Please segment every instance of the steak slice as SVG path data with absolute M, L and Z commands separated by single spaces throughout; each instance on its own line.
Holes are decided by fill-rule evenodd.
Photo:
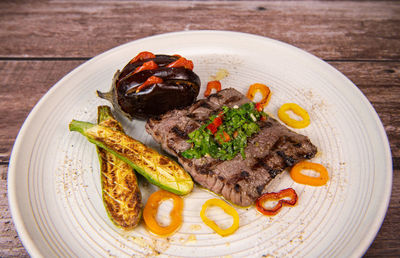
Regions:
M 179 154 L 192 146 L 187 142 L 189 133 L 200 127 L 212 114 L 216 114 L 222 110 L 222 106 L 232 107 L 236 105 L 239 106 L 250 101 L 244 95 L 231 87 L 211 95 L 206 99 L 200 99 L 191 106 L 184 109 L 170 111 L 156 118 L 150 118 L 146 124 L 146 129 L 161 146 L 165 150 L 177 158 L 185 170 L 189 172 L 195 181 L 204 187 L 222 196 L 233 203 L 240 206 L 251 206 L 259 196 L 266 192 L 268 183 L 286 168 L 292 166 L 302 160 L 311 158 L 315 156 L 317 149 L 306 136 L 298 134 L 288 129 L 270 116 L 264 121 L 259 121 L 260 131 L 249 138 L 245 150 L 246 159 L 239 154 L 231 160 L 223 161 L 207 156 L 197 159 L 187 159 Z

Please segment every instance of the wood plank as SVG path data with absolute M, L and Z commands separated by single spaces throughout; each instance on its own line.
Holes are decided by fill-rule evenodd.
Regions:
M 19 238 L 14 226 L 8 204 L 7 191 L 7 166 L 3 164 L 0 164 L 0 227 L 0 257 L 29 257 Z
M 366 252 L 365 257 L 394 257 L 400 255 L 400 241 L 399 236 L 400 214 L 400 169 L 397 164 L 397 168 L 393 172 L 394 175 L 393 180 L 393 185 L 392 190 L 391 201 L 389 205 L 389 208 L 384 221 L 374 241 L 371 245 L 368 251 Z
M 138 1 L 103 1 L 99 2 L 85 1 L 0 1 L 0 38 L 8 40 L 0 40 L 0 57 L 18 58 L 35 57 L 91 57 L 111 48 L 133 40 L 157 34 L 175 31 L 212 29 L 212 30 L 229 30 L 252 33 L 269 37 L 289 43 L 306 50 L 322 58 L 332 60 L 367 60 L 371 59 L 400 60 L 400 28 L 400 5 L 395 2 L 348 2 L 336 1 L 332 2 L 298 1 L 267 1 L 150 1 L 146 2 Z
M 331 64 L 349 78 L 363 93 L 371 103 L 377 112 L 384 126 L 389 139 L 393 157 L 400 157 L 400 137 L 398 137 L 400 133 L 400 116 L 397 114 L 400 109 L 400 63 L 398 62 L 381 63 L 371 62 L 329 62 Z
M 21 126 L 31 110 L 43 95 L 59 80 L 74 68 L 84 61 L 0 61 L 0 78 L 3 78 L 0 82 L 0 114 L 8 114 L 0 116 L 0 162 L 7 162 L 11 153 L 13 144 Z

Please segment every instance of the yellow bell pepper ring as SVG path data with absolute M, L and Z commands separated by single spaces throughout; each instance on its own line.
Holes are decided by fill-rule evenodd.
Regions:
M 293 166 L 290 172 L 290 175 L 293 180 L 298 183 L 303 184 L 314 186 L 321 186 L 326 184 L 329 179 L 329 175 L 327 170 L 323 165 L 306 161 L 302 161 Z M 303 175 L 302 170 L 307 169 L 312 170 L 319 173 L 319 177 L 309 176 L 304 174 Z
M 220 199 L 218 199 L 214 198 L 214 199 L 207 200 L 203 205 L 200 214 L 200 216 L 204 223 L 215 231 L 215 232 L 224 237 L 232 234 L 238 229 L 239 225 L 239 215 L 236 210 L 225 202 Z M 217 224 L 206 216 L 206 210 L 211 206 L 215 206 L 219 207 L 225 211 L 228 215 L 232 216 L 233 220 L 233 223 L 229 228 L 225 229 L 220 228 Z
M 299 129 L 307 127 L 310 123 L 310 119 L 309 115 L 305 109 L 294 103 L 286 103 L 281 106 L 278 111 L 278 116 L 282 122 L 283 122 L 290 127 Z M 295 119 L 292 119 L 287 112 L 287 111 L 291 111 L 302 118 L 300 121 Z
M 146 225 L 149 230 L 153 233 L 162 236 L 168 236 L 178 230 L 182 223 L 183 199 L 179 196 L 170 192 L 164 190 L 160 190 L 151 194 L 148 200 L 143 211 L 143 218 Z M 170 213 L 170 224 L 167 226 L 163 226 L 158 224 L 156 217 L 158 210 L 160 204 L 167 199 L 172 199 L 173 203 L 173 207 Z

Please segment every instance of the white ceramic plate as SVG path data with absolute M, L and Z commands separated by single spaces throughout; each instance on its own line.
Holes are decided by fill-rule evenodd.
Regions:
M 177 257 L 262 256 L 329 257 L 360 256 L 366 251 L 378 231 L 386 212 L 391 192 L 392 170 L 391 156 L 387 138 L 378 116 L 366 98 L 345 76 L 320 59 L 289 45 L 263 37 L 240 33 L 216 31 L 190 31 L 160 35 L 135 41 L 110 50 L 81 65 L 58 82 L 37 104 L 25 122 L 15 143 L 11 158 L 8 177 L 9 200 L 15 225 L 25 247 L 32 256 L 149 256 L 158 254 Z M 98 162 L 94 146 L 78 133 L 68 131 L 68 123 L 73 119 L 96 122 L 97 105 L 108 103 L 96 97 L 95 90 L 109 90 L 113 73 L 124 66 L 134 56 L 143 50 L 167 54 L 180 54 L 192 60 L 203 84 L 199 96 L 203 95 L 206 82 L 221 69 L 226 69 L 230 74 L 222 80 L 223 87 L 233 87 L 244 93 L 250 84 L 257 82 L 267 84 L 273 93 L 267 112 L 275 116 L 280 105 L 287 102 L 296 102 L 309 111 L 312 123 L 309 127 L 297 131 L 308 136 L 319 149 L 319 154 L 312 160 L 323 164 L 328 168 L 331 178 L 326 186 L 314 187 L 297 184 L 285 173 L 272 183 L 271 192 L 293 186 L 300 198 L 296 207 L 285 207 L 274 217 L 261 216 L 254 208 L 237 209 L 240 215 L 240 227 L 235 234 L 222 238 L 201 222 L 199 214 L 203 202 L 216 196 L 198 188 L 185 198 L 184 223 L 180 230 L 168 239 L 149 234 L 142 224 L 131 232 L 122 232 L 111 224 L 105 212 L 101 198 Z M 153 147 L 160 148 L 144 130 L 144 122 L 122 120 L 127 133 Z M 221 224 L 229 225 L 230 218 L 215 208 L 209 215 Z M 168 202 L 161 207 L 160 215 L 163 220 L 170 207 Z M 145 199 L 154 188 L 145 186 L 143 193 Z

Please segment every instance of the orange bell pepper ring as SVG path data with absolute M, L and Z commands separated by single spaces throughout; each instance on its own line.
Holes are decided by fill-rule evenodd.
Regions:
M 293 166 L 290 172 L 290 175 L 293 180 L 298 183 L 303 184 L 314 186 L 321 186 L 326 184 L 329 179 L 329 175 L 327 170 L 323 165 L 306 161 L 302 161 Z M 303 175 L 302 170 L 307 169 L 312 170 L 319 173 L 319 177 L 309 176 L 304 174 Z
M 258 83 L 257 83 L 250 85 L 250 86 L 246 96 L 249 99 L 253 101 L 255 96 L 257 92 L 260 92 L 262 96 L 262 99 L 257 103 L 256 104 L 256 108 L 258 111 L 262 111 L 268 103 L 270 99 L 271 93 L 270 89 L 266 85 Z
M 204 96 L 207 97 L 210 95 L 213 89 L 217 92 L 221 91 L 221 82 L 216 80 L 217 81 L 210 81 L 207 83 L 207 87 L 204 93 Z
M 143 211 L 143 218 L 146 225 L 149 230 L 153 233 L 162 236 L 168 236 L 172 234 L 178 230 L 182 224 L 183 199 L 179 196 L 170 192 L 164 190 L 160 190 L 151 194 L 148 200 Z M 159 206 L 165 199 L 172 199 L 174 205 L 170 213 L 170 224 L 167 226 L 163 226 L 158 223 L 156 218 Z
M 275 193 L 277 192 L 270 193 L 266 193 L 259 197 L 256 201 L 255 206 L 256 204 L 256 209 L 264 215 L 271 216 L 276 215 L 284 205 L 293 206 L 297 203 L 298 198 L 297 194 L 294 189 L 290 188 L 288 188 Z M 264 205 L 267 201 L 278 201 L 274 207 L 270 208 L 265 208 Z M 283 198 L 288 198 L 289 196 L 289 199 L 285 199 Z

